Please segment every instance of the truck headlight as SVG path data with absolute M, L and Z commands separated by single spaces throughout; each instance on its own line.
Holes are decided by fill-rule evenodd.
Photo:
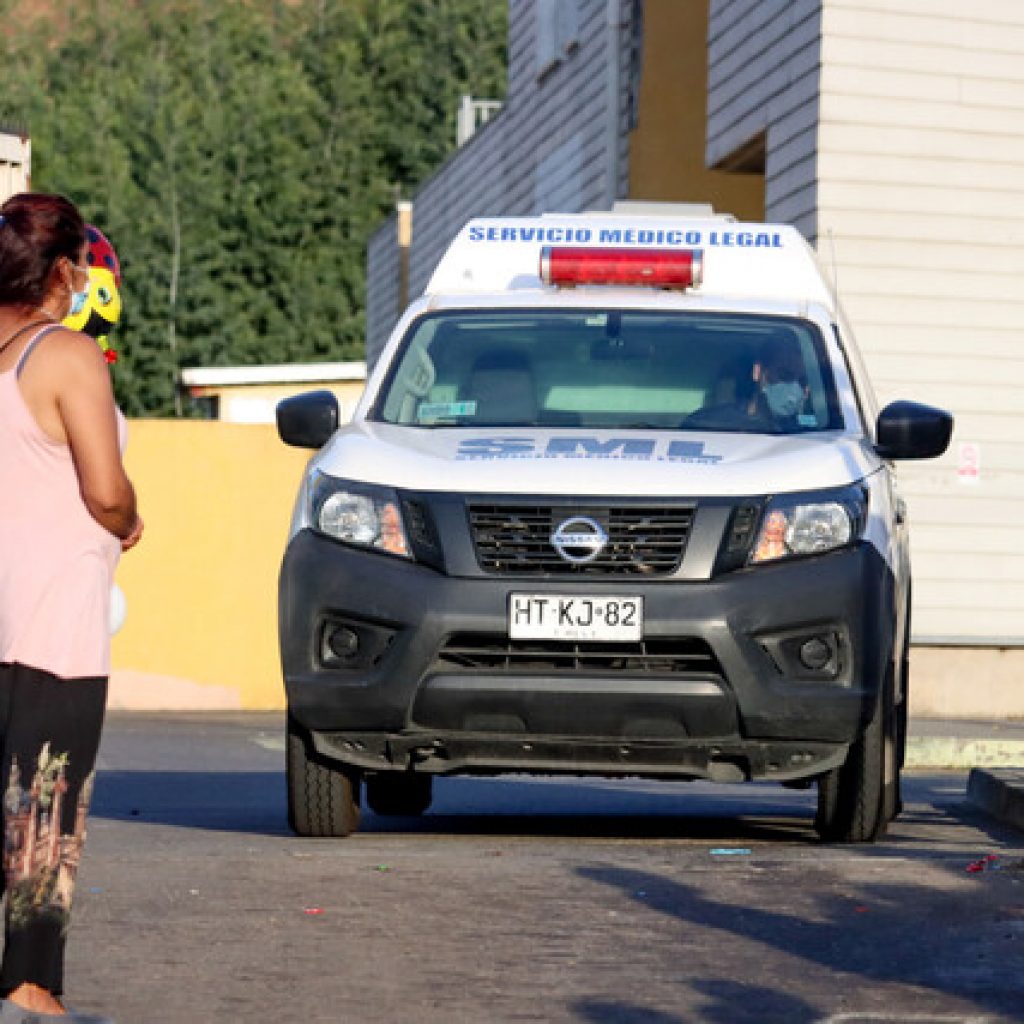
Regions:
M 319 473 L 311 489 L 311 525 L 320 533 L 351 545 L 382 551 L 397 556 L 409 558 L 411 554 L 397 494 L 390 488 L 342 480 Z
M 855 487 L 819 495 L 793 495 L 774 498 L 768 503 L 749 560 L 751 565 L 790 557 L 820 554 L 849 545 L 861 537 L 866 519 L 867 501 L 864 488 Z

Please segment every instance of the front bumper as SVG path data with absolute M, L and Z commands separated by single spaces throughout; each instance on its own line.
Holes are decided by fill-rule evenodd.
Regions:
M 369 770 L 405 768 L 436 773 L 524 771 L 704 777 L 732 781 L 751 778 L 792 779 L 812 777 L 842 762 L 848 747 L 870 718 L 894 643 L 894 577 L 873 546 L 863 544 L 826 555 L 727 573 L 710 580 L 621 581 L 449 576 L 418 564 L 346 547 L 306 530 L 293 537 L 285 556 L 280 579 L 280 640 L 289 711 L 324 756 Z M 512 591 L 643 595 L 645 641 L 656 655 L 627 658 L 550 654 L 551 644 L 525 653 L 506 643 L 508 596 Z M 831 638 L 836 655 L 823 671 L 809 671 L 795 660 L 801 642 L 814 636 Z M 327 639 L 339 627 L 356 636 L 355 652 L 333 652 Z

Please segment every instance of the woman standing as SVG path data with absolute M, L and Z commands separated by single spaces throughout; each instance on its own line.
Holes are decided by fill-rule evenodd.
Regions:
M 84 302 L 88 292 L 87 240 L 84 222 L 71 202 L 57 195 L 19 194 L 0 205 L 0 796 L 3 802 L 3 866 L 6 889 L 5 943 L 0 971 L 0 1024 L 28 1020 L 100 1020 L 68 1012 L 61 1003 L 64 944 L 104 711 L 109 670 L 109 604 L 113 573 L 120 554 L 138 542 L 142 532 L 134 492 L 121 460 L 126 425 L 114 402 L 108 368 L 99 347 L 91 338 L 60 326 L 60 321 Z

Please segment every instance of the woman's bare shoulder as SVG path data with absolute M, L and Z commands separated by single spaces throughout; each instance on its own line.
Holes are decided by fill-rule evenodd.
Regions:
M 51 362 L 58 360 L 62 363 L 67 363 L 79 369 L 100 367 L 106 369 L 106 363 L 101 350 L 95 340 L 86 334 L 59 325 L 55 330 L 50 331 L 39 348 L 38 355 L 47 357 Z
M 46 387 L 45 381 L 59 392 L 69 388 L 76 390 L 98 388 L 102 391 L 109 389 L 109 370 L 99 345 L 89 336 L 62 326 L 49 332 L 28 358 L 22 374 L 22 382 L 36 382 L 36 386 Z
M 62 346 L 65 350 L 78 352 L 88 356 L 96 355 L 102 362 L 102 352 L 94 338 L 82 332 L 74 330 L 63 325 L 55 325 L 48 333 L 48 344 Z

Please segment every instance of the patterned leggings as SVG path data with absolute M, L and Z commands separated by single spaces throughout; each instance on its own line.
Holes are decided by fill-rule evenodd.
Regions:
M 58 995 L 62 993 L 64 951 L 72 894 L 85 836 L 85 822 L 105 709 L 107 681 L 104 677 L 64 680 L 44 671 L 15 664 L 0 664 L 0 794 L 3 823 L 3 876 L 6 899 L 5 940 L 0 977 L 0 993 L 5 994 L 27 981 Z

